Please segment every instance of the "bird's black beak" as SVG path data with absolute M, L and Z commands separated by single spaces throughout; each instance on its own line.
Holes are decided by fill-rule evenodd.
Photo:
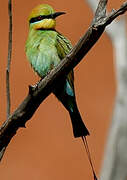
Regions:
M 55 19 L 57 17 L 61 15 L 66 14 L 65 12 L 56 12 L 52 14 L 53 19 Z

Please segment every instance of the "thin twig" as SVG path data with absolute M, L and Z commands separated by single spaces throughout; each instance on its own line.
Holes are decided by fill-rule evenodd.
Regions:
M 11 62 L 12 48 L 12 4 L 11 0 L 8 0 L 8 7 L 9 23 L 9 32 L 8 47 L 8 54 L 7 61 L 6 76 L 6 87 L 7 103 L 7 120 L 10 115 L 11 102 L 10 97 L 10 66 Z
M 69 73 L 69 71 L 75 67 L 88 52 L 93 46 L 101 36 L 105 29 L 106 25 L 107 25 L 114 20 L 114 16 L 108 17 L 107 22 L 104 13 L 102 18 L 101 13 L 98 13 L 98 17 L 94 23 L 90 26 L 85 34 L 79 41 L 69 54 L 63 59 L 59 65 L 55 68 L 38 84 L 38 88 L 34 89 L 30 86 L 29 90 L 29 94 L 27 96 L 24 100 L 11 116 L 3 124 L 0 128 L 0 153 L 3 148 L 3 147 L 7 146 L 12 138 L 16 133 L 17 130 L 21 127 L 25 127 L 25 123 L 31 118 L 39 106 L 42 102 L 52 91 L 55 87 L 57 83 L 56 82 L 60 81 L 63 76 Z M 107 0 L 100 0 L 101 2 L 105 4 L 105 6 L 102 6 L 104 10 Z M 127 5 L 120 11 L 125 12 Z
M 120 15 L 124 14 L 127 10 L 127 2 L 124 2 L 122 6 L 117 10 L 113 10 L 107 17 L 106 20 L 107 22 L 106 26 L 107 25 L 111 23 L 111 20 L 113 20 Z
M 8 45 L 8 55 L 7 60 L 6 75 L 6 98 L 7 106 L 6 119 L 8 119 L 10 115 L 11 104 L 10 95 L 10 67 L 11 63 L 12 47 L 12 4 L 11 0 L 8 0 L 8 8 L 9 24 L 9 30 Z M 6 149 L 6 145 L 5 145 L 0 152 L 0 160 L 1 160 L 3 156 Z

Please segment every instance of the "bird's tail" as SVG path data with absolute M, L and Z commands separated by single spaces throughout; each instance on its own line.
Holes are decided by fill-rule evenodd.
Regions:
M 82 120 L 82 119 L 77 107 L 76 107 L 72 110 L 74 111 L 69 111 L 69 112 L 71 119 L 72 124 L 73 132 L 75 138 L 78 137 L 86 136 L 89 135 L 89 132 Z
M 85 148 L 88 158 L 89 161 L 92 169 L 94 180 L 98 180 L 94 169 L 93 163 L 91 157 L 91 155 L 89 149 L 88 143 L 86 137 L 82 136 L 81 139 L 82 137 L 83 144 Z
M 71 117 L 72 125 L 74 136 L 75 137 L 81 137 L 86 151 L 88 157 L 92 170 L 94 178 L 94 180 L 97 180 L 97 178 L 93 165 L 90 152 L 89 149 L 87 141 L 86 136 L 89 135 L 89 132 L 82 120 L 81 116 L 78 110 L 77 106 L 75 106 L 74 111 L 69 111 L 70 117 Z

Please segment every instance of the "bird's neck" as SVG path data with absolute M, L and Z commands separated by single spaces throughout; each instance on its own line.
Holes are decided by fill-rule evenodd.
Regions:
M 32 28 L 31 27 L 29 33 L 28 37 L 28 41 L 32 43 L 35 42 L 39 42 L 43 39 L 56 39 L 57 31 L 56 32 L 53 28 L 53 30 L 51 29 L 45 30 L 47 29 L 43 30 L 45 29 L 37 30 L 36 30 Z

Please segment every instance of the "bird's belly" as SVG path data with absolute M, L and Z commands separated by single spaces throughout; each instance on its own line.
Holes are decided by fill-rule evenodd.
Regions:
M 35 55 L 28 59 L 31 59 L 30 62 L 35 72 L 37 72 L 38 75 L 43 78 L 44 77 L 57 65 L 60 61 L 59 57 L 56 56 L 56 53 L 49 51 L 50 52 L 46 51 L 42 51 L 44 52 L 41 52 Z

